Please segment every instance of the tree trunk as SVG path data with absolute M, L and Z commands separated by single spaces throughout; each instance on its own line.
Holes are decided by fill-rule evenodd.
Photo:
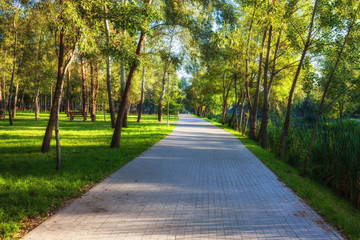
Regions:
M 67 73 L 67 80 L 66 97 L 66 113 L 69 117 L 68 113 L 69 115 L 70 107 L 70 87 L 71 71 L 71 66 L 69 66 Z
M 12 114 L 12 118 L 15 119 L 16 117 L 17 103 L 18 97 L 19 83 L 17 83 L 15 89 L 14 104 L 14 106 Z
M 111 121 L 111 125 L 113 129 L 115 126 L 115 109 L 112 91 L 111 71 L 111 62 L 110 55 L 108 52 L 106 57 L 107 75 L 107 86 L 109 105 Z M 106 32 L 106 41 L 107 45 L 109 45 L 110 39 L 109 27 L 108 22 L 106 19 L 104 19 L 104 23 Z
M 244 115 L 244 110 L 245 96 L 245 92 L 243 89 L 241 99 L 241 104 L 239 117 L 237 126 L 237 130 L 239 133 L 241 128 L 242 130 L 241 126 L 242 128 L 242 123 Z
M 129 95 L 130 90 L 135 73 L 138 66 L 138 62 L 137 61 L 133 61 L 132 65 L 131 65 L 125 88 L 124 93 L 121 98 L 122 98 L 121 101 L 119 111 L 117 118 L 113 135 L 112 140 L 110 147 L 113 148 L 119 148 L 120 146 L 121 133 L 122 129 L 122 125 L 125 113 L 127 109 L 127 106 Z M 145 42 L 146 33 L 142 31 L 138 42 L 136 53 L 137 56 L 140 57 L 142 47 L 144 40 Z M 151 4 L 152 0 L 146 0 L 147 6 L 149 8 Z
M 249 119 L 248 121 L 248 117 L 245 113 L 244 124 L 242 130 L 242 135 L 245 135 L 246 134 L 247 126 Z
M 12 107 L 13 109 L 12 102 L 12 97 L 13 85 L 15 74 L 16 63 L 17 47 L 17 38 L 16 19 L 16 13 L 14 13 L 13 21 L 14 35 L 14 42 L 13 61 L 13 66 L 11 78 L 9 93 L 8 102 L 9 121 L 11 127 L 13 125 L 12 116 Z
M 90 64 L 90 68 L 91 86 L 91 108 L 90 106 L 91 112 L 91 121 L 96 121 L 96 101 L 97 93 L 96 95 L 97 90 L 98 86 L 97 88 L 98 80 L 96 76 L 96 83 L 95 80 L 95 76 L 93 75 L 97 74 L 97 71 L 94 70 L 94 65 L 92 61 Z
M 140 122 L 141 121 L 141 117 L 143 109 L 143 106 L 145 94 L 145 73 L 146 69 L 144 65 L 143 70 L 143 77 L 142 81 L 141 96 L 141 100 L 139 106 L 138 117 L 137 122 Z
M 58 108 L 60 103 L 60 98 L 62 93 L 64 82 L 65 75 L 68 68 L 73 58 L 73 52 L 74 54 L 76 44 L 74 44 L 71 54 L 68 60 L 65 63 L 65 34 L 63 28 L 60 32 L 59 36 L 58 69 L 57 79 L 54 96 L 52 103 L 49 120 L 44 137 L 42 145 L 42 152 L 44 153 L 50 151 L 50 143 L 52 135 L 56 121 Z
M 299 64 L 291 87 L 288 100 L 286 117 L 284 123 L 283 131 L 280 144 L 280 148 L 278 154 L 279 158 L 283 155 L 285 148 L 286 142 L 286 138 L 287 136 L 290 123 L 290 118 L 292 102 L 293 96 L 298 78 L 300 74 L 301 68 L 307 52 L 310 45 L 312 35 L 312 31 L 318 3 L 319 0 L 316 0 L 315 2 L 311 20 L 310 25 L 308 36 L 303 50 Z
M 35 93 L 35 120 L 38 120 L 40 111 L 39 100 L 39 86 L 37 86 Z
M 256 139 L 257 127 L 257 117 L 259 101 L 260 89 L 261 82 L 262 68 L 263 56 L 264 48 L 266 40 L 267 33 L 267 29 L 265 29 L 263 34 L 263 38 L 261 46 L 261 51 L 259 55 L 259 63 L 257 79 L 256 90 L 254 98 L 254 103 L 251 109 L 251 111 L 249 111 L 251 121 L 250 122 L 250 126 L 249 137 L 253 139 Z M 269 34 L 269 38 L 271 42 L 271 35 L 272 27 L 270 27 Z M 269 50 L 268 53 L 269 55 Z M 266 69 L 266 64 L 265 67 Z M 265 74 L 264 77 L 265 79 Z
M 265 63 L 264 72 L 264 76 L 263 89 L 264 95 L 263 112 L 263 116 L 262 123 L 266 124 L 267 125 L 268 117 L 267 115 L 269 110 L 268 95 L 268 73 L 270 56 L 272 39 L 272 24 L 269 29 L 269 34 L 267 48 L 267 53 Z M 266 141 L 262 141 L 263 139 L 262 137 L 261 139 L 261 143 L 263 148 L 266 148 Z M 262 131 L 263 130 L 262 134 L 267 134 L 265 129 L 263 127 Z
M 85 66 L 85 62 L 84 57 L 81 57 L 81 70 L 82 88 L 82 107 L 83 117 L 83 121 L 86 121 L 87 119 L 87 109 L 88 111 L 87 102 L 87 90 L 86 77 Z
M 158 105 L 158 121 L 161 122 L 162 120 L 162 108 L 163 100 L 165 93 L 166 76 L 166 70 L 164 70 L 162 82 L 162 89 Z
M 126 75 L 125 64 L 123 59 L 121 59 L 121 96 L 123 95 L 126 85 Z M 122 125 L 123 125 L 122 127 L 126 128 L 127 126 L 127 121 L 129 109 L 129 104 L 127 104 L 127 109 L 125 113 Z
M 282 32 L 282 27 L 281 27 L 277 41 L 274 54 L 272 70 L 270 79 L 269 83 L 266 88 L 266 93 L 264 89 L 264 101 L 262 111 L 262 118 L 261 125 L 259 133 L 258 140 L 261 144 L 264 149 L 267 147 L 267 130 L 269 118 L 269 101 L 271 89 L 275 74 L 277 56 L 280 45 L 281 38 Z

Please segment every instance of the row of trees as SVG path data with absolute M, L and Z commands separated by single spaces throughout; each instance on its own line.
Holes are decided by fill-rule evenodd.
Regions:
M 270 116 L 275 114 L 283 119 L 282 135 L 278 155 L 283 156 L 293 111 L 292 102 L 300 103 L 307 99 L 315 99 L 316 111 L 311 138 L 306 152 L 310 152 L 319 121 L 323 115 L 333 116 L 336 111 L 341 119 L 345 113 L 352 113 L 359 108 L 360 81 L 358 72 L 360 55 L 359 48 L 359 1 L 312 1 L 308 0 L 236 1 L 227 7 L 216 27 L 203 31 L 205 38 L 201 39 L 199 47 L 201 55 L 194 64 L 196 69 L 190 86 L 186 89 L 187 97 L 186 103 L 199 115 L 207 116 L 211 112 L 221 112 L 223 125 L 228 119 L 228 124 L 243 132 L 249 127 L 249 137 L 260 142 L 263 148 L 267 148 L 268 136 L 268 127 Z M 303 175 L 307 173 L 307 161 L 304 162 Z M 233 109 L 232 117 L 226 117 L 229 109 Z
M 13 126 L 12 118 L 16 117 L 16 110 L 34 110 L 36 121 L 42 108 L 51 112 L 42 147 L 42 152 L 49 152 L 52 135 L 60 109 L 68 113 L 76 109 L 81 112 L 85 122 L 89 113 L 92 121 L 96 121 L 96 111 L 101 107 L 109 110 L 114 131 L 111 147 L 120 147 L 121 128 L 127 126 L 127 118 L 130 108 L 138 108 L 138 119 L 140 123 L 145 102 L 150 113 L 157 107 L 159 121 L 162 121 L 166 80 L 170 76 L 171 98 L 174 107 L 182 99 L 181 82 L 176 71 L 179 67 L 185 52 L 181 50 L 188 45 L 192 39 L 189 28 L 178 22 L 184 18 L 184 14 L 176 15 L 179 5 L 172 1 L 107 1 L 73 1 L 69 0 L 49 1 L 1 1 L 0 51 L 4 59 L 0 64 L 1 69 L 0 100 L 0 118 L 5 119 L 6 115 Z M 142 71 L 137 71 L 140 66 Z

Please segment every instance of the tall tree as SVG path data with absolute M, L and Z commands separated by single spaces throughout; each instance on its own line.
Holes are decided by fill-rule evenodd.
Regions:
M 310 46 L 313 35 L 313 29 L 315 18 L 316 13 L 319 0 L 316 0 L 313 8 L 312 15 L 310 23 L 309 30 L 306 42 L 305 42 L 304 46 L 298 66 L 293 80 L 288 99 L 286 114 L 283 130 L 281 138 L 280 146 L 278 154 L 280 157 L 283 155 L 285 148 L 288 131 L 290 124 L 290 118 L 292 102 L 295 89 L 301 70 L 305 57 Z
M 113 135 L 110 147 L 115 148 L 119 148 L 120 146 L 120 142 L 122 127 L 123 120 L 124 118 L 125 112 L 127 109 L 127 105 L 129 97 L 129 94 L 130 90 L 136 70 L 139 64 L 136 58 L 134 60 L 131 65 L 127 79 L 125 90 L 123 96 L 122 94 L 121 101 L 119 111 L 117 118 Z M 142 47 L 146 37 L 146 31 L 142 30 L 139 38 L 135 54 L 136 54 L 136 57 L 140 57 Z M 149 11 L 151 6 L 152 0 L 145 0 L 145 2 L 146 10 Z M 145 20 L 145 24 L 147 24 L 146 18 Z
M 50 151 L 50 143 L 55 125 L 57 117 L 57 113 L 61 98 L 65 75 L 73 59 L 73 55 L 80 35 L 79 28 L 71 22 L 71 18 L 69 24 L 70 25 L 60 25 L 58 35 L 58 54 L 57 79 L 55 87 L 55 92 L 53 96 L 49 119 L 48 123 L 44 137 L 41 151 L 44 153 Z M 67 9 L 65 5 L 63 0 L 60 0 L 58 5 L 59 13 L 59 22 L 62 23 L 62 21 L 69 20 L 65 18 L 69 16 L 67 11 L 71 9 Z M 64 16 L 66 12 L 66 17 Z M 68 40 L 70 42 L 65 42 Z

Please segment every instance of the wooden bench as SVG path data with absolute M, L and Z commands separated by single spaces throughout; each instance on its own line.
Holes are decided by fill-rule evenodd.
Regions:
M 75 117 L 83 117 L 83 112 L 81 112 L 69 111 L 67 115 L 68 115 L 69 118 L 70 116 L 70 121 L 73 121 Z

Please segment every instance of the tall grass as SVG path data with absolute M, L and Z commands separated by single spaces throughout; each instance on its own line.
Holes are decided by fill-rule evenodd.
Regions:
M 352 202 L 358 207 L 360 207 L 360 126 L 359 122 L 345 121 L 343 123 L 335 121 L 322 123 L 318 128 L 311 151 L 309 161 L 309 175 L 320 182 L 327 185 L 336 192 Z M 284 160 L 296 168 L 300 170 L 302 169 L 308 143 L 310 138 L 311 130 L 311 125 L 304 125 L 299 126 L 293 125 L 289 130 L 289 134 L 287 139 Z M 278 150 L 282 131 L 281 125 L 277 125 L 269 124 L 268 133 L 268 141 L 270 149 L 274 152 Z

